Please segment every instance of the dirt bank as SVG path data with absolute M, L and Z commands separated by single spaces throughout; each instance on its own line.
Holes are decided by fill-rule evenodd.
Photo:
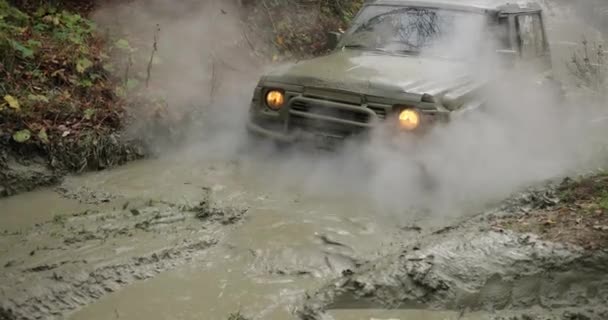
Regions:
M 95 134 L 93 140 L 83 139 L 67 141 L 51 145 L 34 144 L 30 145 L 23 145 L 12 142 L 0 143 L 0 197 L 9 196 L 23 192 L 30 191 L 42 186 L 48 186 L 58 183 L 67 173 L 78 173 L 90 170 L 102 170 L 114 167 L 136 159 L 140 159 L 151 153 L 142 141 L 125 141 L 119 133 L 102 134 Z
M 528 206 L 510 215 L 502 217 L 497 217 L 493 223 L 494 228 L 507 229 L 522 233 L 531 233 L 538 234 L 543 240 L 573 244 L 592 251 L 608 247 L 608 175 L 603 174 L 592 175 L 575 179 L 566 179 L 559 184 L 545 189 L 542 193 L 536 195 L 537 199 L 543 199 L 535 206 Z
M 208 248 L 222 241 L 225 228 L 240 221 L 246 213 L 246 208 L 218 207 L 202 189 L 200 202 L 192 205 L 171 203 L 149 199 L 136 199 L 112 204 L 114 209 L 87 210 L 69 215 L 58 215 L 53 219 L 24 230 L 11 232 L 4 230 L 0 237 L 0 265 L 3 271 L 0 277 L 0 319 L 60 319 L 75 310 L 136 281 L 143 280 L 187 263 L 195 263 L 201 259 Z
M 492 222 L 498 217 L 510 216 L 530 206 L 538 206 L 547 201 L 547 197 L 538 197 L 539 191 L 518 196 L 506 202 L 499 209 L 488 212 L 454 227 L 430 235 L 413 244 L 408 244 L 396 254 L 345 272 L 342 276 L 309 296 L 297 313 L 301 319 L 324 319 L 325 311 L 333 309 L 395 309 L 414 310 L 418 309 L 453 310 L 462 314 L 478 311 L 489 312 L 494 319 L 606 319 L 608 311 L 608 251 L 604 248 L 594 251 L 588 251 L 579 246 L 545 241 L 535 234 L 523 234 L 492 227 Z
M 71 7 L 56 7 L 48 3 L 19 1 L 17 6 L 4 0 L 0 0 L 1 19 L 0 28 L 0 197 L 7 196 L 57 182 L 65 173 L 104 169 L 140 158 L 147 153 L 141 136 L 133 135 L 127 138 L 123 132 L 134 116 L 141 117 L 146 115 L 126 111 L 129 104 L 134 100 L 130 90 L 139 89 L 131 84 L 126 91 L 126 82 L 134 83 L 134 79 L 120 77 L 110 71 L 111 65 L 127 56 L 126 50 L 116 46 L 113 39 L 101 33 L 93 22 Z M 139 99 L 139 105 L 153 106 L 148 99 Z

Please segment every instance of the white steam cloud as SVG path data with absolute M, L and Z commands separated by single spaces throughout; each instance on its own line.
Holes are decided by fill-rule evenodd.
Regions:
M 426 208 L 437 214 L 457 214 L 469 207 L 500 199 L 516 189 L 545 179 L 562 176 L 583 168 L 595 168 L 598 137 L 607 136 L 606 125 L 591 126 L 589 122 L 606 109 L 580 101 L 556 101 L 549 92 L 540 92 L 517 76 L 513 75 L 488 88 L 489 108 L 458 119 L 447 125 L 438 127 L 421 139 L 410 139 L 395 142 L 377 139 L 366 145 L 354 145 L 337 154 L 315 154 L 310 152 L 260 153 L 245 156 L 237 151 L 243 146 L 244 128 L 251 95 L 261 70 L 251 52 L 250 39 L 244 35 L 238 5 L 222 1 L 179 2 L 158 0 L 122 7 L 110 7 L 98 13 L 99 21 L 114 21 L 108 17 L 128 22 L 123 28 L 139 34 L 151 34 L 155 24 L 161 24 L 160 54 L 166 65 L 154 75 L 166 83 L 172 108 L 187 106 L 205 108 L 202 129 L 192 131 L 188 156 L 222 158 L 228 161 L 240 159 L 244 169 L 255 173 L 260 179 L 281 188 L 296 186 L 303 192 L 314 195 L 352 195 L 365 198 L 387 212 L 405 213 L 411 208 Z M 434 49 L 473 55 L 470 44 L 483 37 L 482 22 L 470 20 L 459 26 L 449 41 Z M 482 54 L 464 68 L 479 79 L 494 76 L 498 61 Z M 438 79 L 448 76 L 445 71 L 430 69 L 429 74 Z M 551 24 L 550 32 L 558 28 Z M 551 42 L 562 41 L 552 37 Z

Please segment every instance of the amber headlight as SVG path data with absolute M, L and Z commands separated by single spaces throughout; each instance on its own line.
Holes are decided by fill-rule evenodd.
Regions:
M 408 130 L 413 130 L 417 128 L 420 124 L 420 115 L 417 110 L 411 109 L 404 109 L 400 111 L 399 116 L 399 123 L 401 128 Z
M 268 107 L 273 110 L 278 110 L 283 107 L 283 106 L 285 102 L 285 96 L 283 92 L 279 90 L 271 90 L 266 93 L 266 98 L 265 100 Z

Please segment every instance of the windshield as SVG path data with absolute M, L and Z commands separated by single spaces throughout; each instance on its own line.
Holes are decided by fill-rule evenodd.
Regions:
M 416 54 L 427 53 L 433 55 L 464 58 L 479 50 L 481 46 L 489 46 L 488 36 L 504 44 L 508 42 L 506 25 L 500 25 L 495 21 L 493 26 L 491 20 L 486 15 L 478 13 L 461 11 L 419 7 L 369 6 L 363 10 L 342 42 L 342 47 L 384 51 L 408 54 Z

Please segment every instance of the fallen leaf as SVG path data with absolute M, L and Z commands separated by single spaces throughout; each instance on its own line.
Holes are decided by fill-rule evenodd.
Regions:
M 129 50 L 131 48 L 129 42 L 125 39 L 118 39 L 120 40 L 116 41 L 115 46 L 121 49 L 125 50 Z
M 62 137 L 67 137 L 70 133 L 69 129 L 68 131 L 64 131 L 62 134 Z
M 20 104 L 18 100 L 12 96 L 10 95 L 6 95 L 5 97 L 4 95 L 4 100 L 7 102 L 9 107 L 16 110 L 20 110 Z
M 28 129 L 24 129 L 16 132 L 12 136 L 15 141 L 19 143 L 23 143 L 27 141 L 31 138 L 31 133 Z
M 90 108 L 89 108 L 84 111 L 84 118 L 87 120 L 91 120 L 94 115 L 96 111 L 94 109 Z
M 139 84 L 139 80 L 135 79 L 128 79 L 126 85 L 127 90 L 132 90 L 136 88 Z
M 547 220 L 542 224 L 547 225 L 552 225 L 556 223 L 550 219 Z
M 39 132 L 38 134 L 38 138 L 44 143 L 46 144 L 49 143 L 48 134 L 47 136 L 46 128 L 42 128 Z
M 29 96 L 28 94 L 28 99 L 32 101 L 43 102 L 49 103 L 49 99 L 46 96 L 42 95 L 38 95 L 30 94 Z
M 77 62 L 76 68 L 78 73 L 83 73 L 92 66 L 93 66 L 93 64 L 90 60 L 86 58 L 81 58 L 83 59 L 79 59 Z

